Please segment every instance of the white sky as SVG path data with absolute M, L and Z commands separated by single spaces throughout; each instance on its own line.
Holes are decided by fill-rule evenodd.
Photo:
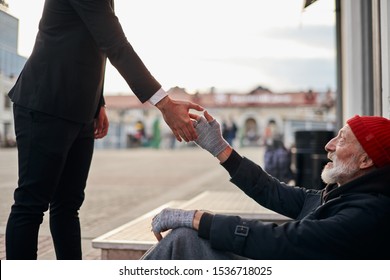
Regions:
M 260 85 L 267 87 L 276 92 L 283 91 L 315 89 L 316 90 L 335 89 L 335 30 L 334 0 L 319 0 L 302 12 L 303 0 L 116 0 L 115 5 L 116 12 L 129 41 L 152 73 L 166 90 L 174 86 L 184 87 L 190 92 L 206 90 L 214 86 L 217 92 L 235 91 L 246 92 Z M 19 19 L 19 54 L 29 56 L 33 47 L 44 0 L 8 0 L 10 13 Z M 106 92 L 129 92 L 129 88 L 122 78 L 110 64 L 107 70 L 105 88 Z

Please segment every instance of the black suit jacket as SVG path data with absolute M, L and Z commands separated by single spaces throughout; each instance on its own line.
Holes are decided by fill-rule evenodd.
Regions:
M 104 77 L 106 60 L 107 56 L 111 63 L 120 73 L 141 102 L 146 101 L 162 87 L 150 73 L 127 40 L 120 24 L 114 13 L 111 0 L 46 0 L 33 52 L 27 61 L 15 85 L 10 91 L 9 96 L 15 104 L 28 108 L 70 120 L 84 123 L 92 121 L 96 114 L 98 107 L 104 104 L 103 93 Z

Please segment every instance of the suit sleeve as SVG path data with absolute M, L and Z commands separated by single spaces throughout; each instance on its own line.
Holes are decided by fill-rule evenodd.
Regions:
M 105 100 L 103 94 L 102 94 L 99 101 L 99 105 L 98 106 L 95 114 L 95 118 L 98 118 L 101 108 L 102 107 L 105 105 Z
M 142 103 L 146 101 L 161 88 L 160 84 L 151 74 L 126 38 L 120 23 L 112 8 L 109 0 L 68 0 L 71 4 L 85 24 L 92 35 L 99 48 L 106 53 L 111 63 L 119 72 Z

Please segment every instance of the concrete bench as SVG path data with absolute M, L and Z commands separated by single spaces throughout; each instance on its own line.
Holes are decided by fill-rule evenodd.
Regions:
M 223 192 L 225 191 L 206 191 L 187 201 L 172 201 L 157 208 L 93 240 L 92 241 L 92 247 L 101 249 L 101 259 L 107 260 L 138 259 L 152 246 L 157 242 L 155 237 L 151 230 L 151 221 L 153 217 L 163 209 L 168 207 L 192 210 L 193 209 L 201 209 L 208 210 L 214 213 L 236 215 L 246 218 L 254 218 L 269 222 L 281 223 L 290 219 L 267 209 L 261 206 L 241 192 L 237 191 Z
M 157 242 L 155 237 L 151 230 L 151 221 L 153 217 L 166 207 L 179 207 L 184 201 L 171 201 L 121 226 L 103 235 L 92 240 L 92 247 L 101 249 L 101 260 L 108 260 L 138 259 L 152 246 Z

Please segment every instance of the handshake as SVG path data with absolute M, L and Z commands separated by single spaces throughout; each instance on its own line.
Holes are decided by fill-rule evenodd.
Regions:
M 215 158 L 226 149 L 230 146 L 222 136 L 221 127 L 219 123 L 205 110 L 204 117 L 194 114 L 190 114 L 190 116 L 194 121 L 194 127 L 197 133 L 198 137 L 194 142 L 200 147 L 206 150 L 211 153 Z

